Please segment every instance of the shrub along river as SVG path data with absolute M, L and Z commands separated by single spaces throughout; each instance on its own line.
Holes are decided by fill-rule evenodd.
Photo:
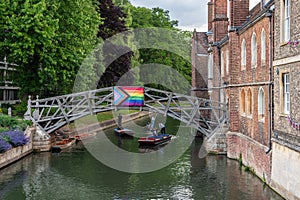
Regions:
M 199 150 L 202 143 L 200 139 L 196 139 L 180 158 L 166 167 L 153 172 L 143 173 L 128 173 L 115 170 L 103 164 L 92 156 L 92 155 L 81 142 L 69 149 L 58 154 L 54 154 L 49 152 L 37 154 L 32 154 L 0 171 L 0 199 L 9 199 L 13 200 L 22 199 L 97 199 L 101 200 L 112 199 L 204 199 L 261 200 L 278 200 L 283 199 L 262 183 L 257 177 L 241 168 L 237 161 L 227 159 L 225 156 L 207 156 L 203 158 L 199 158 Z M 125 150 L 142 153 L 146 151 L 160 151 L 162 156 L 164 156 L 164 147 L 153 149 L 138 148 L 137 138 L 120 140 L 114 134 L 113 129 L 106 129 L 105 134 L 111 141 Z M 166 129 L 168 133 L 176 133 L 178 122 L 169 118 L 166 123 Z M 135 122 L 141 126 L 145 125 L 149 118 L 143 118 Z M 104 133 L 99 133 L 96 137 L 83 142 L 92 144 L 97 142 L 98 135 Z M 127 128 L 127 123 L 123 125 Z

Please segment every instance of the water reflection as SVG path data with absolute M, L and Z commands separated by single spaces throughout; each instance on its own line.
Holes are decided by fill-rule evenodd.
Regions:
M 208 156 L 200 160 L 198 155 L 201 144 L 201 140 L 196 140 L 192 144 L 188 151 L 172 164 L 162 169 L 150 173 L 136 174 L 124 173 L 110 168 L 96 160 L 85 148 L 80 142 L 71 149 L 62 153 L 58 154 L 45 153 L 41 154 L 33 154 L 10 166 L 2 170 L 0 176 L 0 199 L 76 199 L 156 199 L 214 199 L 255 200 L 259 199 L 266 200 L 277 200 L 282 199 L 267 187 L 264 187 L 263 183 L 251 174 L 244 171 L 239 168 L 238 162 L 230 160 L 223 156 Z M 137 144 L 136 138 L 132 139 L 122 139 L 121 147 L 139 153 L 140 149 Z M 161 151 L 161 158 L 168 159 L 165 155 L 164 148 L 156 149 L 144 149 L 141 151 Z M 110 136 L 112 140 L 118 144 L 118 139 L 112 132 Z M 88 142 L 93 143 L 93 139 Z

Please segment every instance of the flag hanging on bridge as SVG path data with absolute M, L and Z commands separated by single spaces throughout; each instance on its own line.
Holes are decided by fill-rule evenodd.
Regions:
M 115 87 L 114 88 L 114 105 L 120 107 L 139 107 L 144 105 L 144 89 L 143 87 L 131 86 L 117 86 Z

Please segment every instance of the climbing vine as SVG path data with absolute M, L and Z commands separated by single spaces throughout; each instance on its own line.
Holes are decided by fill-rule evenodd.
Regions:
M 300 130 L 300 122 L 296 122 L 291 116 L 288 116 L 288 120 L 291 126 L 297 130 Z
M 300 42 L 300 40 L 289 40 L 288 44 L 291 45 L 293 45 L 294 48 L 296 48 Z

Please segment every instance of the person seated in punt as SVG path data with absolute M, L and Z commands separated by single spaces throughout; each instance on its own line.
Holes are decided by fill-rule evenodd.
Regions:
M 121 113 L 119 113 L 118 118 L 118 125 L 117 123 L 118 127 L 118 128 L 116 129 L 121 130 L 123 129 L 122 124 L 122 117 Z
M 166 134 L 165 127 L 166 126 L 162 123 L 159 123 L 160 133 L 162 134 Z

